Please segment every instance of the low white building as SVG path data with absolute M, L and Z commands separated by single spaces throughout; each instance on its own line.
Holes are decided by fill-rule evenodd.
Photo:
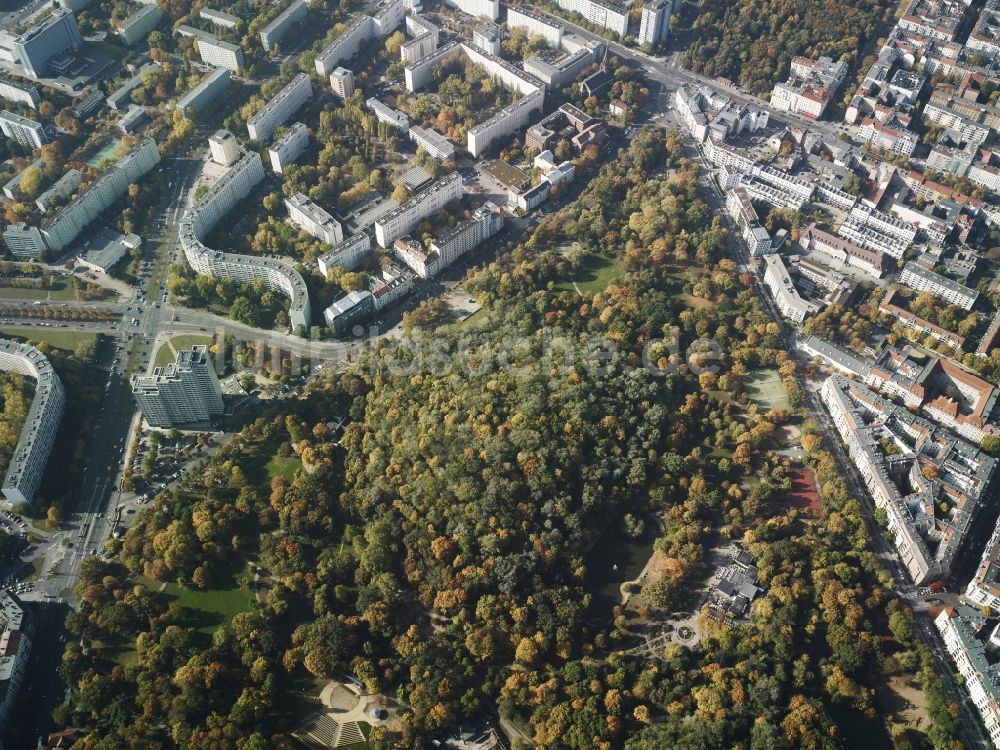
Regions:
M 302 193 L 296 193 L 284 201 L 289 214 L 289 221 L 322 242 L 334 246 L 343 241 L 343 232 L 340 223 L 332 216 Z

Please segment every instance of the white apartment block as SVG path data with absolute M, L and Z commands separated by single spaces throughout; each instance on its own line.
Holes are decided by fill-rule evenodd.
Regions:
M 36 87 L 19 83 L 6 79 L 0 79 L 0 98 L 17 103 L 21 103 L 33 109 L 37 109 L 41 99 L 40 93 Z
M 382 248 L 390 248 L 397 238 L 407 234 L 424 219 L 433 215 L 450 203 L 461 199 L 464 191 L 462 178 L 459 173 L 453 172 L 433 184 L 404 203 L 375 221 L 376 240 Z
M 649 44 L 654 46 L 667 41 L 669 36 L 669 25 L 673 4 L 672 0 L 647 0 L 643 6 L 640 23 L 640 28 L 637 40 L 639 44 Z
M 38 148 L 48 141 L 43 127 L 40 123 L 20 116 L 5 110 L 0 110 L 0 129 L 4 136 L 14 139 L 19 143 L 33 149 Z
M 199 13 L 200 17 L 212 23 L 221 28 L 227 29 L 231 29 L 235 27 L 240 19 L 236 16 L 223 11 L 207 8 L 202 8 Z
M 1000 55 L 1000 4 L 995 0 L 988 0 L 966 42 L 965 49 L 971 51 L 981 53 L 991 58 L 995 58 Z
M 151 427 L 168 428 L 180 425 L 208 421 L 224 412 L 222 391 L 206 345 L 196 345 L 191 348 L 179 351 L 175 362 L 155 369 L 151 375 L 134 375 L 131 380 L 132 393 L 147 424 Z
M 753 133 L 767 127 L 769 119 L 767 111 L 751 107 L 735 101 L 725 93 L 707 86 L 679 86 L 675 93 L 674 102 L 676 110 L 689 133 L 699 142 L 721 143 L 734 136 L 746 132 Z
M 869 143 L 882 150 L 907 156 L 911 156 L 918 143 L 918 138 L 915 133 L 902 126 L 885 124 L 869 117 L 857 131 L 857 138 L 864 143 Z
M 247 121 L 249 137 L 254 140 L 263 141 L 271 137 L 277 127 L 282 124 L 306 102 L 312 97 L 312 83 L 310 77 L 304 73 L 299 73 L 286 85 L 275 96 Z
M 758 215 L 752 204 L 750 196 L 746 189 L 740 185 L 727 191 L 726 206 L 728 212 L 736 222 L 741 231 L 742 236 L 748 247 L 752 257 L 760 256 L 774 251 L 772 239 L 766 229 L 760 224 Z
M 263 48 L 267 51 L 271 51 L 276 44 L 280 43 L 290 30 L 306 18 L 308 10 L 305 0 L 294 0 L 289 6 L 263 29 L 259 32 Z
M 285 200 L 290 222 L 326 244 L 333 246 L 337 245 L 343 241 L 343 232 L 340 223 L 332 216 L 302 193 L 296 193 L 289 198 Z
M 576 12 L 583 16 L 587 22 L 616 33 L 622 37 L 626 36 L 628 28 L 628 13 L 627 9 L 602 0 L 557 0 L 558 7 L 570 13 Z
M 159 163 L 160 154 L 153 138 L 144 138 L 104 173 L 95 180 L 71 203 L 50 220 L 43 224 L 42 231 L 48 249 L 54 252 L 61 250 L 71 243 L 83 229 L 119 199 L 127 190 L 129 185 L 135 182 Z
M 423 278 L 435 275 L 452 264 L 470 250 L 475 248 L 500 231 L 503 225 L 503 217 L 502 210 L 492 202 L 488 202 L 474 212 L 472 218 L 441 234 L 431 243 L 430 254 L 434 261 L 423 266 Z
M 500 15 L 500 4 L 499 0 L 445 0 L 446 4 L 455 8 L 468 15 L 487 19 L 493 21 L 498 20 Z
M 244 54 L 242 48 L 216 38 L 198 38 L 196 44 L 201 60 L 206 64 L 227 69 L 233 73 L 239 73 L 244 63 Z
M 900 276 L 900 282 L 919 292 L 927 291 L 951 304 L 954 304 L 967 311 L 973 307 L 978 296 L 978 292 L 957 282 L 926 269 L 911 260 L 906 263 Z
M 216 102 L 219 95 L 227 89 L 232 81 L 232 75 L 229 69 L 220 66 L 193 89 L 178 99 L 176 107 L 195 116 L 212 103 Z
M 553 20 L 525 9 L 511 6 L 507 11 L 506 25 L 509 29 L 524 28 L 530 36 L 540 35 L 545 38 L 547 43 L 552 47 L 557 49 L 561 47 L 564 30 L 562 26 Z
M 981 162 L 976 162 L 970 166 L 965 176 L 972 182 L 986 188 L 995 193 L 1000 192 L 1000 169 L 989 164 Z
M 438 27 L 426 19 L 418 15 L 406 16 L 405 23 L 406 29 L 411 38 L 402 44 L 400 51 L 401 59 L 405 62 L 414 62 L 427 56 L 437 49 L 439 42 L 439 31 Z
M 846 221 L 836 232 L 841 236 L 871 250 L 878 250 L 898 259 L 902 257 L 905 251 L 915 240 L 918 230 L 908 223 L 863 204 L 858 204 L 851 211 Z
M 326 278 L 333 267 L 339 267 L 349 271 L 357 267 L 369 254 L 371 250 L 371 240 L 368 234 L 361 232 L 333 246 L 331 250 L 321 255 L 317 260 L 320 271 Z
M 0 727 L 5 727 L 13 707 L 19 696 L 19 691 L 25 675 L 28 670 L 34 632 L 32 624 L 19 599 L 13 593 L 3 592 L 0 596 L 0 697 Z
M 216 163 L 223 166 L 232 166 L 242 156 L 242 149 L 236 137 L 230 132 L 221 128 L 208 138 L 212 160 Z
M 527 95 L 501 110 L 491 118 L 469 130 L 467 134 L 467 150 L 475 157 L 479 157 L 497 140 L 509 136 L 528 125 L 535 113 L 541 113 L 544 107 L 544 88 Z
M 473 44 L 493 55 L 500 55 L 501 51 L 501 43 L 507 37 L 502 27 L 491 21 L 485 21 L 474 28 L 472 38 Z
M 429 155 L 441 161 L 453 160 L 455 156 L 455 148 L 447 138 L 433 130 L 411 125 L 408 134 L 409 139 L 415 143 L 418 147 L 422 147 Z
M 34 347 L 7 340 L 0 340 L 0 370 L 14 372 L 36 380 L 34 396 L 7 470 L 2 489 L 4 497 L 12 504 L 26 503 L 31 504 L 39 486 L 63 415 L 65 404 L 65 392 L 60 379 L 46 357 Z
M 35 204 L 42 213 L 46 212 L 54 199 L 59 198 L 63 198 L 71 196 L 81 184 L 83 176 L 79 170 L 71 168 L 36 199 Z
M 38 259 L 47 249 L 44 239 L 38 227 L 29 225 L 23 221 L 16 224 L 8 225 L 3 232 L 3 241 L 10 253 L 19 260 L 31 260 Z
M 309 141 L 308 129 L 302 122 L 296 122 L 287 128 L 284 134 L 272 144 L 268 151 L 269 158 L 272 169 L 276 174 L 281 174 L 284 168 L 295 161 L 307 148 Z
M 375 37 L 374 20 L 369 16 L 362 16 L 355 19 L 342 34 L 317 55 L 315 62 L 317 72 L 322 76 L 328 76 L 343 61 L 354 57 L 360 50 L 362 45 Z
M 409 118 L 404 114 L 385 105 L 376 98 L 372 97 L 366 101 L 366 105 L 374 114 L 377 120 L 402 130 L 405 134 L 410 128 Z
M 764 280 L 771 293 L 779 311 L 783 316 L 796 323 L 802 323 L 808 315 L 819 312 L 820 306 L 801 297 L 794 285 L 782 258 L 777 254 L 766 254 L 761 258 L 764 265 Z
M 127 46 L 131 46 L 145 39 L 148 34 L 158 25 L 162 16 L 162 12 L 157 4 L 142 5 L 142 7 L 123 21 L 116 31 Z
M 342 34 L 317 55 L 315 62 L 317 72 L 322 76 L 327 76 L 343 61 L 357 55 L 364 44 L 376 38 L 385 38 L 403 23 L 406 5 L 402 0 L 389 0 L 378 8 L 374 16 L 363 15 L 356 18 Z
M 351 70 L 341 67 L 337 67 L 330 75 L 330 82 L 333 93 L 340 99 L 345 99 L 353 95 L 355 90 L 354 83 L 353 74 Z
M 961 605 L 955 611 L 945 607 L 933 621 L 941 635 L 946 649 L 964 680 L 964 686 L 983 721 L 994 747 L 1000 747 L 1000 669 L 987 660 L 986 643 L 978 638 L 976 634 L 985 624 L 984 614 Z M 989 636 L 990 645 L 996 646 L 997 633 L 995 629 Z
M 233 279 L 238 283 L 249 284 L 260 278 L 268 288 L 290 298 L 289 315 L 293 329 L 311 325 L 311 311 L 307 287 L 301 275 L 291 266 L 277 259 L 220 252 L 204 245 L 203 240 L 222 217 L 230 211 L 254 189 L 265 177 L 263 164 L 258 152 L 243 152 L 240 159 L 189 209 L 182 216 L 179 227 L 179 237 L 187 262 L 197 274 Z

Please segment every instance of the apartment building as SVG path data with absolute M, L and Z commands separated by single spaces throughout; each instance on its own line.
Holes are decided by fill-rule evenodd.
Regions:
M 509 29 L 524 28 L 530 37 L 538 35 L 542 36 L 550 46 L 557 49 L 561 47 L 564 28 L 554 20 L 520 7 L 510 6 L 507 11 L 506 24 Z
M 48 71 L 52 63 L 58 63 L 57 67 L 62 68 L 69 58 L 81 48 L 83 43 L 74 14 L 69 9 L 56 7 L 41 23 L 18 35 L 12 35 L 5 31 L 0 37 L 0 46 L 7 50 L 6 56 L 22 68 L 25 75 L 36 80 L 43 77 Z
M 264 51 L 271 51 L 275 45 L 280 43 L 292 28 L 304 21 L 308 12 L 308 7 L 305 0 L 293 0 L 293 2 L 263 29 L 259 32 Z
M 285 201 L 290 223 L 302 229 L 317 239 L 329 245 L 335 246 L 343 241 L 343 232 L 340 223 L 332 216 L 302 193 L 296 193 Z
M 816 250 L 840 262 L 859 269 L 876 278 L 880 278 L 884 275 L 887 265 L 885 254 L 877 250 L 871 250 L 860 246 L 817 228 L 814 222 L 800 231 L 799 244 L 806 250 Z
M 158 25 L 162 17 L 162 12 L 157 4 L 148 4 L 143 6 L 124 20 L 117 30 L 117 34 L 127 46 L 131 46 L 145 39 L 148 34 Z
M 335 245 L 328 251 L 319 256 L 317 260 L 319 269 L 324 277 L 328 277 L 330 271 L 334 266 L 350 271 L 357 267 L 369 254 L 371 250 L 371 238 L 365 232 L 361 232 Z
M 341 299 L 336 301 L 324 310 L 323 316 L 327 326 L 337 335 L 342 335 L 348 332 L 354 323 L 370 315 L 375 309 L 375 302 L 372 293 L 366 289 L 359 291 L 351 291 Z
M 29 614 L 15 594 L 6 591 L 0 594 L 0 728 L 5 726 L 15 703 L 25 675 L 28 670 L 34 632 L 34 626 Z
M 382 248 L 390 248 L 397 238 L 409 233 L 422 220 L 433 215 L 450 203 L 461 199 L 463 194 L 463 180 L 459 173 L 453 172 L 412 197 L 406 202 L 381 217 L 375 222 L 376 240 Z
M 796 323 L 802 323 L 809 315 L 817 313 L 821 309 L 819 305 L 811 301 L 802 298 L 792 281 L 784 262 L 777 253 L 763 254 L 762 259 L 765 283 L 769 289 L 779 311 L 783 316 Z
M 968 8 L 966 4 L 958 0 L 910 0 L 897 24 L 899 28 L 925 38 L 946 42 L 954 41 Z
M 275 173 L 281 174 L 284 168 L 295 161 L 307 148 L 309 141 L 308 130 L 304 124 L 299 121 L 289 126 L 281 137 L 275 141 L 268 150 L 269 158 L 272 169 Z
M 949 360 L 924 353 L 910 346 L 901 348 L 885 347 L 875 360 L 866 382 L 869 386 L 901 400 L 908 408 L 920 410 L 923 415 L 968 440 L 978 443 L 985 435 L 1000 435 L 998 427 L 997 389 L 986 381 Z
M 688 132 L 698 141 L 703 143 L 709 141 L 720 144 L 732 137 L 745 133 L 754 133 L 767 127 L 769 113 L 737 102 L 725 93 L 708 86 L 697 86 L 685 85 L 677 88 L 674 98 L 675 109 Z
M 193 89 L 178 99 L 176 106 L 183 111 L 195 116 L 211 104 L 215 103 L 220 95 L 228 88 L 232 81 L 232 76 L 229 69 L 222 67 L 218 67 Z
M 3 496 L 12 504 L 32 503 L 42 479 L 65 408 L 65 391 L 60 379 L 46 357 L 33 346 L 0 339 L 0 370 L 16 373 L 35 380 L 35 393 L 12 455 L 2 487 Z
M 199 11 L 199 17 L 206 20 L 223 29 L 232 29 L 239 23 L 240 19 L 236 16 L 226 12 L 205 7 Z
M 980 716 L 995 747 L 1000 747 L 1000 666 L 991 662 L 988 653 L 996 649 L 1000 642 L 995 624 L 987 625 L 987 619 L 983 612 L 961 605 L 956 608 L 945 607 L 934 620 L 949 655 L 964 679 L 964 687 Z
M 318 54 L 315 61 L 316 70 L 322 76 L 328 76 L 343 61 L 353 57 L 360 51 L 361 46 L 375 37 L 374 20 L 369 16 L 362 16 L 355 19 L 340 36 Z
M 863 379 L 867 376 L 870 366 L 864 359 L 860 358 L 843 348 L 814 336 L 798 340 L 798 348 L 810 357 L 819 359 L 827 366 L 837 371 L 841 375 Z
M 178 352 L 175 362 L 162 367 L 156 367 L 151 375 L 133 375 L 131 379 L 132 394 L 149 427 L 169 428 L 181 425 L 210 421 L 214 417 L 224 414 L 224 405 L 221 387 L 206 345 L 196 345 Z
M 128 187 L 156 166 L 160 160 L 160 154 L 153 138 L 144 138 L 105 172 L 95 180 L 71 203 L 42 225 L 42 233 L 48 249 L 54 252 L 60 251 L 71 243 L 85 227 L 111 206 L 127 191 Z
M 393 244 L 396 257 L 409 267 L 420 278 L 432 278 L 452 264 L 463 255 L 499 232 L 503 225 L 503 217 L 502 210 L 492 202 L 488 202 L 474 212 L 472 218 L 439 234 L 427 251 L 417 241 L 409 237 L 400 238 Z
M 43 236 L 39 228 L 23 222 L 8 225 L 3 232 L 4 243 L 11 254 L 18 260 L 35 260 L 40 258 L 47 250 Z
M 980 53 L 992 59 L 1000 55 L 1000 2 L 996 0 L 988 0 L 981 12 L 964 46 L 967 51 Z
M 19 143 L 32 149 L 38 148 L 49 140 L 41 123 L 20 116 L 6 110 L 0 110 L 0 129 L 5 137 L 14 139 Z
M 582 71 L 599 60 L 603 55 L 605 47 L 603 43 L 593 40 L 588 40 L 588 44 L 573 51 L 556 55 L 534 56 L 523 61 L 524 70 L 544 83 L 548 90 L 559 89 L 563 88 L 579 77 Z
M 880 312 L 888 316 L 900 324 L 925 336 L 929 336 L 961 351 L 965 341 L 964 337 L 954 333 L 916 315 L 896 302 L 902 298 L 896 290 L 890 289 L 880 302 L 879 307 Z
M 379 121 L 401 130 L 405 133 L 409 131 L 410 126 L 409 119 L 405 114 L 390 108 L 374 97 L 370 97 L 366 102 L 366 105 L 375 115 Z
M 498 20 L 500 16 L 500 4 L 499 0 L 445 0 L 446 4 L 459 10 L 468 15 L 494 21 Z
M 534 115 L 544 109 L 544 88 L 525 96 L 497 112 L 494 116 L 470 129 L 467 134 L 467 150 L 475 157 L 479 157 L 497 140 L 512 135 L 519 130 L 526 127 Z
M 311 326 L 311 311 L 307 287 L 300 274 L 291 266 L 277 259 L 220 252 L 206 246 L 203 241 L 219 220 L 245 198 L 265 177 L 263 163 L 258 153 L 244 151 L 238 161 L 189 209 L 182 216 L 178 231 L 181 246 L 188 264 L 199 274 L 232 279 L 238 283 L 249 284 L 259 279 L 271 290 L 288 297 L 290 301 L 289 316 L 293 329 Z
M 202 62 L 217 67 L 225 68 L 233 73 L 239 73 L 244 63 L 244 53 L 242 48 L 209 35 L 203 35 L 197 39 L 196 44 Z
M 739 228 L 752 257 L 760 256 L 774 251 L 772 239 L 766 229 L 760 224 L 759 217 L 752 204 L 749 193 L 740 185 L 727 192 L 726 207 L 728 212 Z
M 821 57 L 816 60 L 803 57 L 794 57 L 791 64 L 790 76 L 787 82 L 776 84 L 772 92 L 770 103 L 772 107 L 799 115 L 807 119 L 817 120 L 821 117 L 846 76 L 848 69 L 847 62 L 834 62 L 830 57 Z
M 880 251 L 894 258 L 901 259 L 905 251 L 915 240 L 918 230 L 910 224 L 863 204 L 859 204 L 852 209 L 846 221 L 836 231 L 840 236 L 868 249 Z
M 355 90 L 353 75 L 352 71 L 342 67 L 337 67 L 330 75 L 330 82 L 333 93 L 342 100 L 352 96 Z
M 643 5 L 641 14 L 640 27 L 637 40 L 640 45 L 647 44 L 654 46 L 666 42 L 669 37 L 669 25 L 673 4 L 672 0 L 647 0 Z
M 994 316 L 987 330 L 983 336 L 976 350 L 977 356 L 984 357 L 988 356 L 995 347 L 1000 337 L 1000 311 L 994 315 Z
M 491 21 L 485 21 L 473 29 L 473 44 L 493 55 L 500 55 L 502 41 L 507 38 L 506 34 L 502 27 Z
M 413 290 L 414 278 L 410 272 L 394 263 L 388 263 L 369 275 L 369 291 L 372 295 L 375 311 L 380 311 L 388 307 L 407 295 Z
M 79 170 L 71 168 L 37 198 L 35 203 L 39 210 L 44 214 L 48 210 L 53 201 L 71 196 L 81 184 L 83 176 Z
M 560 8 L 570 13 L 579 13 L 588 22 L 600 28 L 606 29 L 615 33 L 622 37 L 626 36 L 628 31 L 628 10 L 621 6 L 600 0 L 556 0 Z
M 16 82 L 9 79 L 0 79 L 0 98 L 27 106 L 32 109 L 37 109 L 41 99 L 40 93 L 36 87 Z
M 876 148 L 893 153 L 897 153 L 907 156 L 911 156 L 918 143 L 918 136 L 902 124 L 899 120 L 894 118 L 886 123 L 873 118 L 866 118 L 857 132 L 857 138 L 864 143 L 869 143 Z
M 418 147 L 422 148 L 431 156 L 441 161 L 453 160 L 455 156 L 455 148 L 447 138 L 433 130 L 424 128 L 414 125 L 409 128 L 408 137 Z
M 224 129 L 220 129 L 210 136 L 208 140 L 210 148 L 211 157 L 214 162 L 220 165 L 229 167 L 236 163 L 242 155 L 242 148 L 235 136 L 230 132 Z
M 427 56 L 437 49 L 439 42 L 439 30 L 437 26 L 421 16 L 415 14 L 406 17 L 405 22 L 406 29 L 411 38 L 404 42 L 400 49 L 401 59 L 405 62 L 414 62 Z
M 973 445 L 938 427 L 853 380 L 834 375 L 826 379 L 820 391 L 821 398 L 837 431 L 847 447 L 848 453 L 878 508 L 885 513 L 887 522 L 886 535 L 893 543 L 913 582 L 919 585 L 946 577 L 950 573 L 957 554 L 988 494 L 996 462 Z M 893 476 L 903 479 L 898 485 Z
M 900 282 L 919 292 L 927 291 L 951 304 L 955 304 L 964 310 L 971 310 L 978 296 L 978 292 L 946 277 L 926 269 L 911 260 L 906 263 L 900 276 Z
M 310 77 L 304 73 L 299 73 L 287 84 L 275 96 L 247 121 L 249 137 L 254 140 L 263 141 L 271 137 L 278 126 L 282 124 L 306 102 L 313 96 L 312 83 Z

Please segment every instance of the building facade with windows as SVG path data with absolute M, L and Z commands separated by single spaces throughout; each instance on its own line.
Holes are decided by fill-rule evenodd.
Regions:
M 207 421 L 224 413 L 224 405 L 221 387 L 206 345 L 196 345 L 191 348 L 178 352 L 175 362 L 155 369 L 151 375 L 134 375 L 131 380 L 132 394 L 149 427 L 168 428 L 180 425 Z

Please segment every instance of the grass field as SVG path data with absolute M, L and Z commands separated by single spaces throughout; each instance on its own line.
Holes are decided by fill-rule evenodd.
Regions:
M 489 318 L 489 312 L 481 308 L 464 319 L 447 325 L 447 329 L 453 331 L 464 331 L 473 330 L 482 326 L 488 322 Z
M 0 334 L 8 336 L 15 336 L 26 339 L 30 342 L 45 342 L 56 348 L 72 353 L 81 341 L 96 339 L 97 334 L 78 331 L 62 331 L 40 328 L 28 328 L 4 327 L 0 329 Z
M 181 334 L 171 338 L 168 343 L 164 343 L 157 351 L 154 358 L 153 367 L 162 366 L 175 361 L 176 356 L 174 351 L 194 346 L 192 345 L 203 344 L 207 345 L 211 343 L 213 337 L 195 334 Z M 173 346 L 173 351 L 171 348 L 171 343 Z
M 581 294 L 592 294 L 602 291 L 614 280 L 618 278 L 624 273 L 619 261 L 596 253 L 588 252 L 583 257 L 583 261 L 580 268 L 573 272 L 569 278 L 559 282 L 555 285 L 557 291 L 577 291 Z
M 0 298 L 15 300 L 43 300 L 47 299 L 63 301 L 76 299 L 75 290 L 67 278 L 61 277 L 53 280 L 50 285 L 39 288 L 29 288 L 0 286 Z
M 776 409 L 790 409 L 789 403 L 777 371 L 770 369 L 752 371 L 748 376 L 746 389 L 750 399 L 760 407 L 767 410 Z
M 164 595 L 179 602 L 191 619 L 191 624 L 201 632 L 211 634 L 222 625 L 226 624 L 238 613 L 250 610 L 253 604 L 253 593 L 248 589 L 241 587 L 241 582 L 252 580 L 248 565 L 243 567 L 223 580 L 224 586 L 214 589 L 198 590 L 182 587 L 174 583 L 168 583 L 163 591 Z M 155 582 L 148 582 L 151 589 L 156 590 L 160 587 Z
M 282 457 L 275 455 L 270 458 L 265 465 L 265 469 L 269 480 L 277 476 L 283 476 L 287 481 L 291 482 L 297 470 L 302 467 L 300 460 L 294 456 L 286 457 Z

